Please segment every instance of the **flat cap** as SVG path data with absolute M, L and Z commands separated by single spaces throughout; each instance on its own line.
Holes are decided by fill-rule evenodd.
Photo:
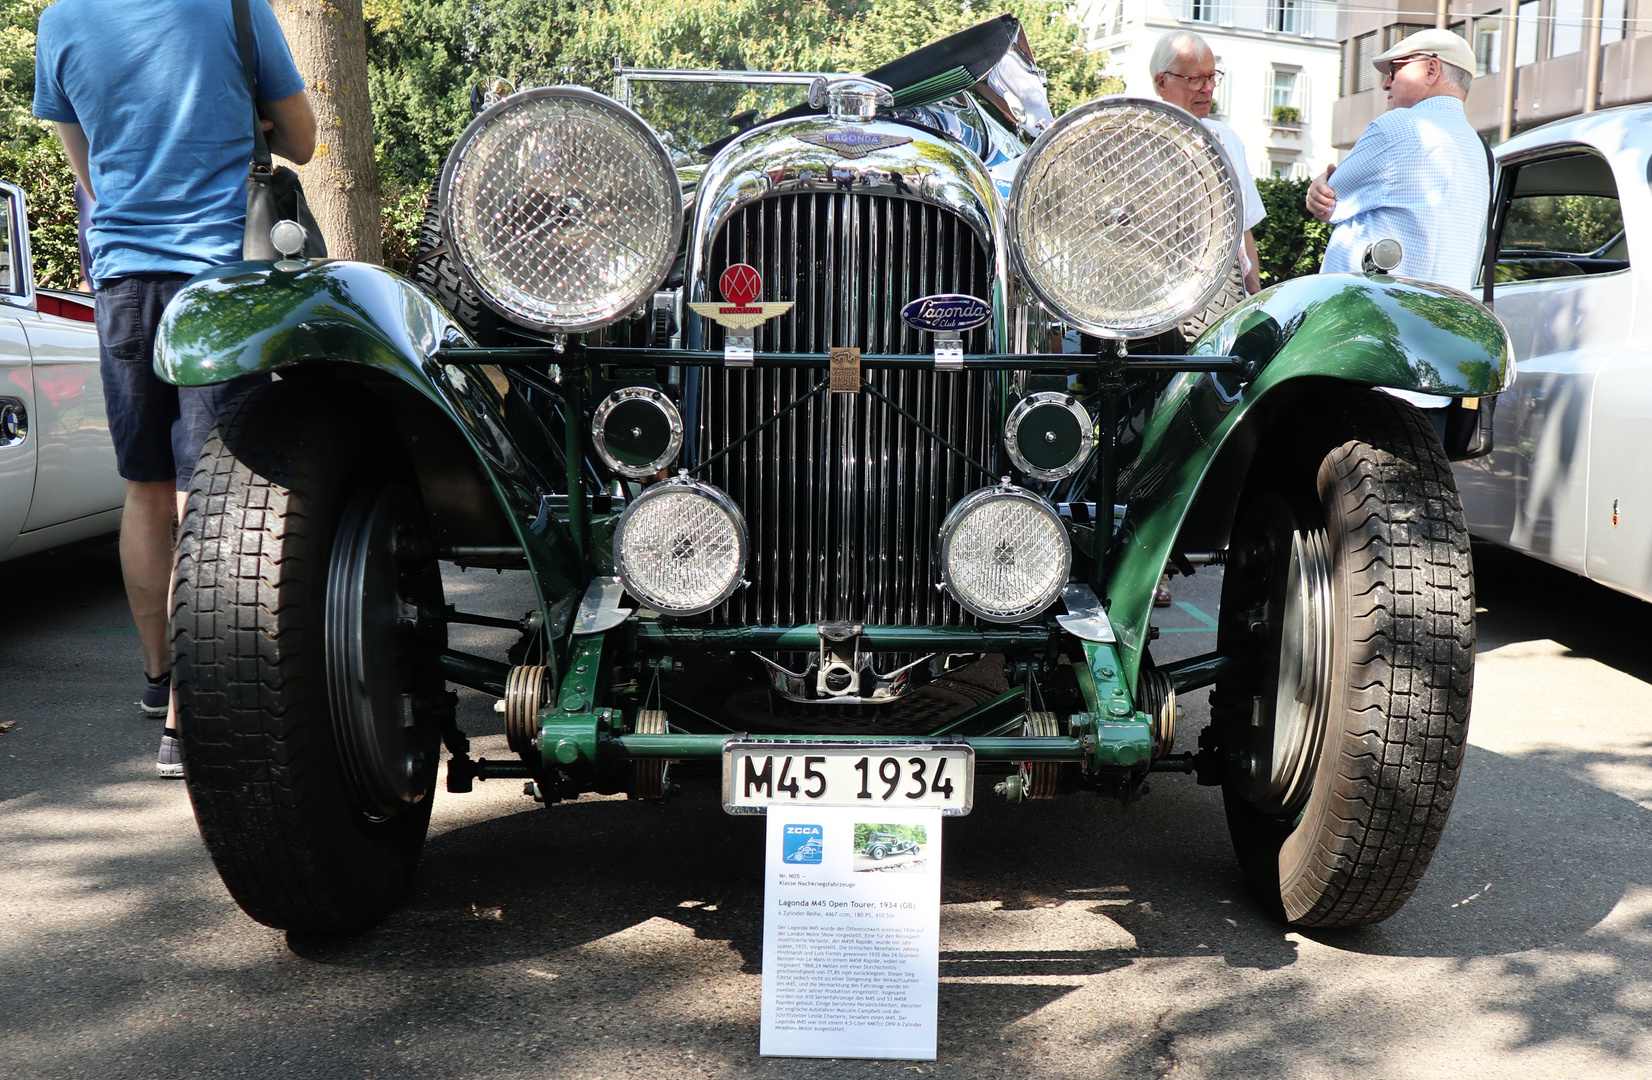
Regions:
M 1466 41 L 1450 30 L 1437 28 L 1420 31 L 1406 37 L 1373 59 L 1373 66 L 1386 77 L 1390 73 L 1393 60 L 1421 56 L 1434 57 L 1474 75 L 1477 66 L 1475 54 Z

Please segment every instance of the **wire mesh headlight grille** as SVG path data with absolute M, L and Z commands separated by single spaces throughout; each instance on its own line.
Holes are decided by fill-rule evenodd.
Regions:
M 628 592 L 647 605 L 664 613 L 684 615 L 707 611 L 727 598 L 740 583 L 746 562 L 746 529 L 741 513 L 725 494 L 709 485 L 673 479 L 649 487 L 626 510 L 617 525 L 613 543 L 616 570 Z
M 1017 267 L 1039 299 L 1059 318 L 1090 333 L 1108 337 L 1142 337 L 1165 331 L 1208 303 L 1237 259 L 1241 225 L 1239 197 L 1222 147 L 1191 114 L 1160 102 L 1117 97 L 1101 99 L 1067 113 L 1038 139 L 1021 164 L 1011 194 L 1007 224 Z
M 637 307 L 664 280 L 678 248 L 682 217 L 681 196 L 673 165 L 656 135 L 635 114 L 600 94 L 574 86 L 535 89 L 508 98 L 481 114 L 462 135 L 447 164 L 442 202 L 450 244 L 482 297 L 509 319 L 549 332 L 576 332 L 604 326 Z
M 944 584 L 965 609 L 983 619 L 996 622 L 1015 622 L 1034 616 L 1052 604 L 1067 581 L 1072 556 L 1070 542 L 1058 515 L 1045 501 L 1022 488 L 1007 485 L 979 490 L 961 500 L 951 511 L 941 529 L 939 550 Z

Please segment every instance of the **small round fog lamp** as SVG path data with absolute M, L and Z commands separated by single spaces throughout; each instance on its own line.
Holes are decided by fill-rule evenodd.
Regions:
M 651 477 L 675 460 L 682 444 L 685 428 L 680 412 L 670 398 L 658 390 L 650 387 L 626 387 L 611 393 L 601 401 L 593 412 L 591 430 L 594 446 L 602 460 L 619 475 L 634 479 Z
M 1003 623 L 1019 622 L 1035 616 L 1052 604 L 1067 581 L 1073 555 L 1065 528 L 1053 507 L 1037 495 L 1007 482 L 975 491 L 958 502 L 948 514 L 940 530 L 938 554 L 944 587 L 966 610 L 984 620 Z
M 1069 394 L 1045 390 L 1025 396 L 1014 407 L 1007 418 L 1004 438 L 1007 452 L 1018 469 L 1031 478 L 1047 481 L 1060 480 L 1072 475 L 1082 466 L 1095 446 L 1094 422 L 1080 402 Z
M 747 536 L 743 517 L 734 502 L 720 489 L 683 477 L 653 484 L 628 506 L 617 524 L 613 542 L 615 568 L 629 594 L 661 613 L 685 615 L 707 611 L 726 600 L 740 583 L 746 564 Z

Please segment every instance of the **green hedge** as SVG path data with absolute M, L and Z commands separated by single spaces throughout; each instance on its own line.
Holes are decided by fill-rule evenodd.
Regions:
M 1257 185 L 1267 216 L 1252 232 L 1256 243 L 1262 287 L 1266 287 L 1293 278 L 1318 272 L 1333 227 L 1314 219 L 1306 210 L 1304 202 L 1310 180 L 1258 179 Z

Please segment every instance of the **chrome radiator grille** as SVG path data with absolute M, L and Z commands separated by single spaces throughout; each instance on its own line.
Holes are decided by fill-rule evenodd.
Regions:
M 973 622 L 935 586 L 934 539 L 946 512 L 960 497 L 992 480 L 882 402 L 865 393 L 817 396 L 698 474 L 729 493 L 745 513 L 751 538 L 748 586 L 715 611 L 714 622 L 781 626 L 834 619 L 886 625 Z M 810 352 L 853 346 L 868 352 L 931 352 L 931 336 L 903 325 L 899 310 L 909 300 L 940 292 L 967 293 L 991 301 L 992 262 L 969 226 L 945 210 L 913 201 L 855 193 L 776 195 L 743 208 L 714 237 L 707 275 L 713 286 L 727 266 L 744 261 L 758 268 L 764 280 L 763 300 L 795 300 L 792 311 L 756 330 L 757 351 Z M 988 467 L 997 453 L 1001 395 L 998 374 L 865 371 L 867 382 Z M 704 461 L 823 381 L 823 369 L 706 371 L 691 404 L 693 461 Z M 991 351 L 988 327 L 965 334 L 965 352 Z M 722 328 L 705 323 L 705 348 L 721 348 Z

